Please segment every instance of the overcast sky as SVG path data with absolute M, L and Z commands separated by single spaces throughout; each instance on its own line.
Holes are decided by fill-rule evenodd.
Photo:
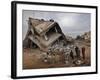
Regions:
M 91 14 L 87 13 L 78 13 L 64 12 L 50 12 L 38 11 L 24 10 L 23 9 L 22 18 L 22 24 L 23 32 L 22 30 L 23 38 L 24 39 L 26 33 L 28 28 L 27 22 L 29 17 L 33 17 L 34 18 L 47 20 L 52 19 L 57 22 L 59 23 L 57 24 L 59 24 L 61 28 L 65 35 L 66 34 L 67 34 L 73 37 L 77 37 L 76 36 L 88 31 L 90 31 L 90 25 L 91 27 L 90 23 L 91 24 L 90 22 L 91 18 Z

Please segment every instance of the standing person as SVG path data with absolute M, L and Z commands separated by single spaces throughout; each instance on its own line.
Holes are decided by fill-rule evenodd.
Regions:
M 75 50 L 77 59 L 78 58 L 80 58 L 80 51 L 78 47 L 76 45 Z
M 71 49 L 70 56 L 73 60 L 74 59 L 74 55 L 72 50 Z
M 82 54 L 84 60 L 85 58 L 85 47 L 82 47 L 81 51 L 82 49 Z

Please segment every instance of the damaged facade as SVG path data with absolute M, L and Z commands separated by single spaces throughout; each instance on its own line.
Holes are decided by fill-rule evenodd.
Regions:
M 67 44 L 66 38 L 61 29 L 58 23 L 53 20 L 46 21 L 42 19 L 41 20 L 39 19 L 29 18 L 28 23 L 28 30 L 25 38 L 23 42 L 23 47 L 26 48 L 32 48 L 36 47 L 40 48 L 40 50 L 44 51 L 48 51 L 48 49 L 52 46 L 54 46 L 52 45 L 56 43 L 54 42 L 59 43 L 61 41 L 62 41 L 64 46 L 65 45 Z

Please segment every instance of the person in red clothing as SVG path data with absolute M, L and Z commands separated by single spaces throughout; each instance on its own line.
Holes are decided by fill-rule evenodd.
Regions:
M 82 47 L 82 54 L 84 60 L 85 58 L 85 47 Z

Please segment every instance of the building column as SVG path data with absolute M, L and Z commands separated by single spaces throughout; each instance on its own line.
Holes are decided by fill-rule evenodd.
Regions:
M 55 28 L 56 34 L 58 32 L 56 28 L 55 26 Z
M 44 37 L 47 42 L 48 38 L 46 34 L 44 34 Z

